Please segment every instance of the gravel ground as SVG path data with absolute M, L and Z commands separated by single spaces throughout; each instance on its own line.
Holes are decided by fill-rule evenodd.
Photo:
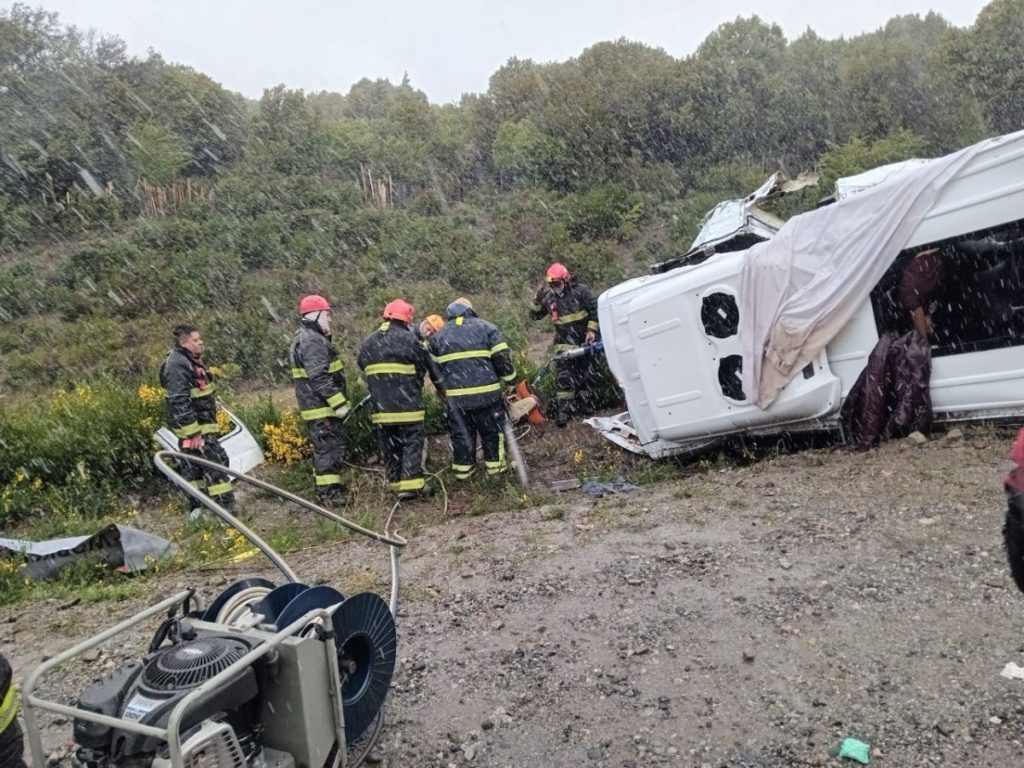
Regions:
M 961 438 L 895 443 L 869 453 L 814 449 L 739 466 L 692 468 L 632 492 L 594 499 L 573 491 L 543 496 L 525 510 L 454 516 L 418 531 L 403 556 L 403 595 L 398 619 L 399 653 L 384 733 L 372 759 L 386 766 L 839 766 L 838 745 L 847 736 L 870 742 L 873 766 L 1019 766 L 1024 738 L 1024 683 L 998 674 L 1009 661 L 1024 665 L 1024 599 L 1009 580 L 1000 537 L 1009 432 L 976 429 Z M 21 675 L 43 657 L 138 609 L 140 601 L 95 606 L 21 605 L 0 614 L 0 647 Z M 362 544 L 333 544 L 291 555 L 288 561 L 310 581 L 329 581 L 346 589 L 386 586 L 386 557 Z M 581 431 L 570 430 L 557 440 L 529 439 L 528 454 L 542 483 L 563 474 L 580 450 L 604 451 Z M 142 648 L 152 627 L 52 681 L 49 692 L 70 699 L 88 680 Z M 154 595 L 198 579 L 209 597 L 238 574 L 222 571 L 152 580 Z M 71 727 L 58 719 L 44 729 L 47 746 L 59 757 Z

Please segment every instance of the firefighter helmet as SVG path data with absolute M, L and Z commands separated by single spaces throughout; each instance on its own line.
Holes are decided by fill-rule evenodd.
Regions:
M 568 269 L 563 264 L 556 262 L 549 267 L 546 274 L 546 282 L 550 283 L 556 281 L 568 281 L 570 274 Z
M 320 311 L 331 311 L 330 303 L 323 296 L 317 295 L 307 295 L 301 299 L 298 308 L 299 315 L 305 315 L 308 313 Z
M 413 305 L 410 304 L 402 299 L 395 299 L 386 305 L 383 311 L 383 316 L 385 319 L 396 320 L 406 323 L 412 322 L 415 312 Z

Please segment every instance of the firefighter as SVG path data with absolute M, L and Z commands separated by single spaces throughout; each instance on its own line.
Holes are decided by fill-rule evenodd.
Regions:
M 194 325 L 180 324 L 173 329 L 174 345 L 160 369 L 159 379 L 166 392 L 169 426 L 178 439 L 181 452 L 198 456 L 225 466 L 230 465 L 227 453 L 220 444 L 214 377 L 203 360 L 204 342 L 198 329 Z M 200 489 L 231 512 L 236 509 L 232 479 L 225 473 L 185 461 L 182 467 L 182 475 L 196 488 Z
M 554 326 L 554 350 L 555 354 L 597 341 L 600 332 L 596 299 L 588 287 L 576 281 L 564 265 L 556 262 L 547 271 L 544 284 L 538 289 L 530 315 L 531 319 L 550 318 Z M 579 412 L 592 410 L 594 397 L 592 385 L 597 376 L 592 355 L 582 355 L 576 358 L 555 361 L 556 375 L 556 392 L 555 421 L 560 426 L 565 426 L 569 418 Z
M 318 502 L 326 506 L 345 506 L 349 499 L 348 490 L 341 476 L 345 452 L 344 420 L 350 409 L 342 362 L 337 349 L 331 341 L 331 309 L 328 300 L 319 295 L 307 295 L 299 302 L 300 327 L 292 339 L 289 354 L 296 397 L 302 419 L 306 422 L 309 438 L 313 448 L 313 463 L 315 495 Z
M 13 680 L 13 672 L 9 661 L 0 653 L 0 768 L 26 768 L 23 759 L 23 741 L 21 729 L 17 720 L 18 704 L 17 688 Z
M 505 413 L 502 389 L 513 384 L 516 374 L 507 343 L 494 325 L 478 317 L 469 299 L 458 298 L 448 306 L 446 313 L 448 321 L 442 329 L 432 336 L 429 343 L 432 356 L 441 369 L 447 398 L 453 457 L 452 472 L 457 480 L 467 480 L 475 473 L 477 436 L 482 444 L 487 475 L 498 475 L 508 470 L 505 452 L 503 428 Z
M 384 322 L 363 343 L 357 362 L 366 382 L 374 409 L 371 419 L 376 428 L 385 464 L 389 489 L 396 491 L 399 501 L 432 495 L 433 487 L 425 481 L 423 469 L 423 456 L 425 444 L 425 412 L 422 402 L 422 391 L 425 374 L 431 373 L 435 385 L 441 393 L 441 384 L 431 371 L 429 354 L 416 334 L 410 327 L 414 317 L 414 307 L 400 298 L 386 304 L 382 314 Z

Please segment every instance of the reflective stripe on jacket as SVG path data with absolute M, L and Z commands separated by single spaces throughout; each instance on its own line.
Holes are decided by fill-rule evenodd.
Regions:
M 447 322 L 429 341 L 430 350 L 442 373 L 446 394 L 452 404 L 465 409 L 481 407 L 500 399 L 502 387 L 513 382 L 516 374 L 508 346 L 497 327 L 470 312 Z
M 219 432 L 216 420 L 216 405 L 214 377 L 201 361 L 195 361 L 184 348 L 176 347 L 170 351 L 160 369 L 159 380 L 165 390 L 168 416 L 168 424 L 173 433 L 182 440 L 200 434 L 215 434 Z
M 323 334 L 315 323 L 304 321 L 294 336 L 289 351 L 291 371 L 297 402 L 302 418 L 307 421 L 316 419 L 334 417 L 334 410 L 347 403 L 347 386 L 343 372 L 343 363 L 336 348 L 327 336 Z
M 533 319 L 551 318 L 555 329 L 554 340 L 556 351 L 561 351 L 584 344 L 587 331 L 599 332 L 599 325 L 597 301 L 589 287 L 581 283 L 571 282 L 560 295 L 549 289 L 544 295 L 540 303 L 532 306 L 529 315 Z
M 363 373 L 374 408 L 371 420 L 374 424 L 386 425 L 418 423 L 424 420 L 425 412 L 422 406 L 422 391 L 424 378 L 430 371 L 429 356 L 416 334 L 404 323 L 393 320 L 385 322 L 364 341 L 356 363 Z

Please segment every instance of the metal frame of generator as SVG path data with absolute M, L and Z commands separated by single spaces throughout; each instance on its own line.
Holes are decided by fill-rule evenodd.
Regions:
M 383 726 L 385 701 L 396 659 L 397 638 L 395 626 L 399 586 L 399 551 L 408 542 L 398 534 L 373 532 L 281 489 L 198 457 L 162 450 L 154 456 L 154 464 L 177 487 L 244 536 L 276 566 L 286 580 L 279 585 L 260 577 L 237 580 L 203 610 L 191 589 L 173 595 L 44 662 L 26 677 L 22 689 L 23 713 L 33 765 L 46 765 L 36 709 L 72 718 L 76 745 L 75 765 L 85 768 L 354 768 L 363 762 L 376 742 Z M 169 460 L 210 466 L 389 547 L 391 568 L 390 602 L 368 592 L 346 597 L 330 586 L 305 586 L 280 556 L 232 514 L 186 482 Z M 112 670 L 83 689 L 75 706 L 48 700 L 37 694 L 43 676 L 88 651 L 160 615 L 164 616 L 146 653 L 136 662 Z

